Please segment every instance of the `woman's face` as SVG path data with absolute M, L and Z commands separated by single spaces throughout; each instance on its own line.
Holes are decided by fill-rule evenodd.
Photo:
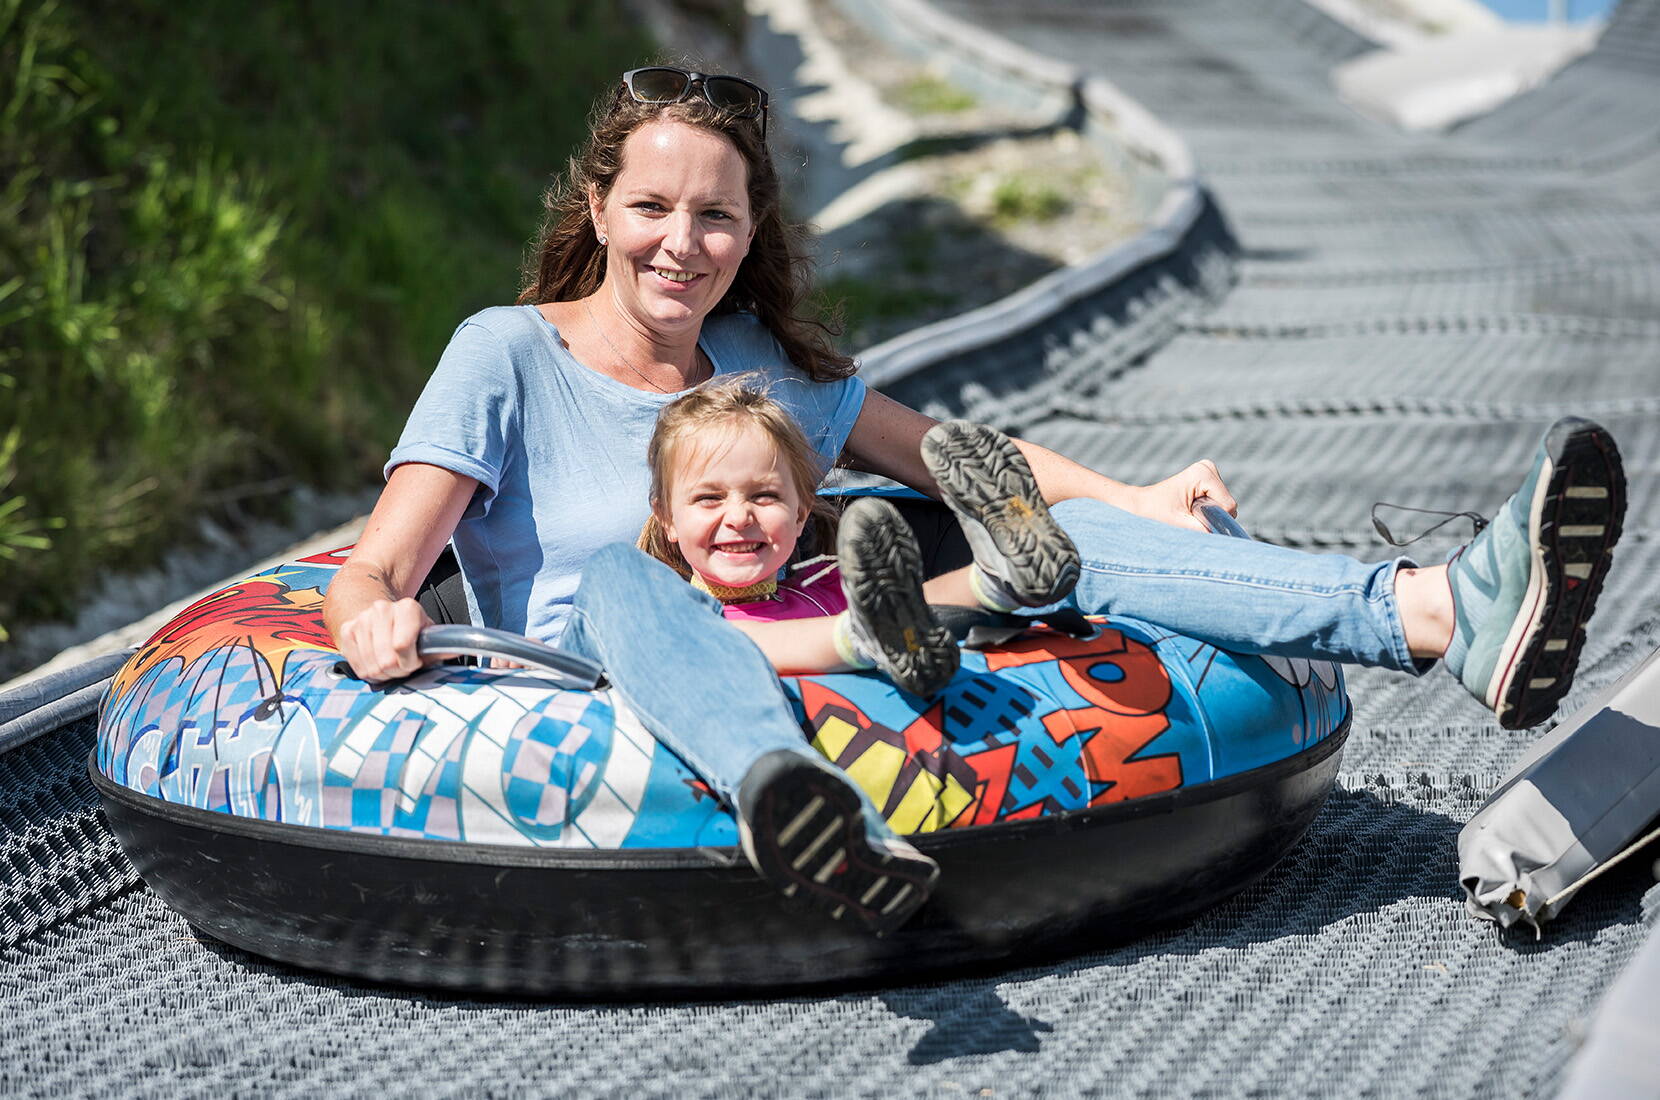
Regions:
M 810 507 L 797 491 L 776 446 L 761 428 L 743 423 L 730 432 L 713 431 L 679 442 L 672 457 L 673 471 L 661 516 L 668 539 L 675 543 L 691 568 L 709 582 L 739 589 L 771 578 L 788 562 L 807 520 Z
M 748 168 L 737 148 L 723 135 L 676 121 L 660 120 L 645 124 L 626 139 L 623 148 L 623 166 L 604 201 L 591 195 L 590 206 L 597 232 L 608 237 L 606 282 L 625 314 L 659 335 L 699 325 L 730 287 L 753 238 L 754 226 L 747 194 Z

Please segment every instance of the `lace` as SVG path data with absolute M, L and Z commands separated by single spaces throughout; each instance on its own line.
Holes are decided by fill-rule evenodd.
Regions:
M 1372 506 L 1371 517 L 1374 528 L 1387 543 L 1397 547 L 1404 547 L 1420 540 L 1449 523 L 1461 518 L 1469 518 L 1473 524 L 1472 537 L 1480 532 L 1490 523 L 1485 517 L 1473 511 L 1452 511 L 1411 507 L 1385 502 L 1377 502 Z M 1446 517 L 1410 538 L 1403 540 L 1396 537 L 1378 514 L 1379 508 L 1389 508 L 1401 511 Z

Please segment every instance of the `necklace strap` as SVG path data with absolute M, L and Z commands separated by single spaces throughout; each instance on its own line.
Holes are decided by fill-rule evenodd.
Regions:
M 591 298 L 582 299 L 585 312 L 591 324 L 596 330 L 617 361 L 630 372 L 658 393 L 669 394 L 677 391 L 670 389 L 666 389 L 633 365 L 614 343 L 599 322 L 592 309 Z M 694 344 L 694 349 L 692 378 L 686 380 L 687 389 L 702 381 L 703 363 L 706 358 L 700 346 Z M 713 377 L 713 364 L 711 359 L 709 365 L 710 376 Z
M 693 571 L 691 582 L 694 587 L 713 596 L 723 603 L 748 602 L 770 597 L 776 594 L 778 586 L 777 578 L 769 578 L 751 585 L 742 587 L 732 587 L 709 582 Z
M 1442 527 L 1461 518 L 1466 518 L 1472 521 L 1473 528 L 1472 535 L 1479 534 L 1489 523 L 1488 519 L 1473 511 L 1460 512 L 1404 506 L 1387 502 L 1376 502 L 1373 506 L 1371 516 L 1374 528 L 1387 543 L 1397 547 L 1404 547 L 1416 542 Z M 1403 539 L 1394 533 L 1379 514 L 1381 508 L 1395 509 L 1399 511 L 1446 517 L 1412 537 Z

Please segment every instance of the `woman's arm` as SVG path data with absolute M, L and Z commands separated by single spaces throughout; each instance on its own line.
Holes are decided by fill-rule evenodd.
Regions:
M 479 482 L 437 466 L 408 462 L 395 468 L 371 515 L 361 539 L 328 588 L 323 608 L 324 619 L 343 655 L 359 677 L 377 682 L 413 673 L 423 663 L 415 651 L 417 634 L 430 620 L 418 602 L 412 598 L 453 533 Z
M 1027 459 L 1048 503 L 1077 498 L 1095 498 L 1135 514 L 1176 525 L 1203 529 L 1191 511 L 1194 500 L 1208 495 L 1234 514 L 1236 504 L 1211 460 L 1198 461 L 1172 477 L 1145 487 L 1118 482 L 1035 443 L 1016 439 L 1015 443 Z M 869 391 L 843 451 L 853 468 L 885 476 L 937 497 L 937 485 L 920 459 L 920 439 L 937 421 L 877 392 Z

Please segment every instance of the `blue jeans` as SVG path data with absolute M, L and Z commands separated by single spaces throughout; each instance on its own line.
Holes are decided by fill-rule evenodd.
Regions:
M 1081 499 L 1060 502 L 1051 511 L 1079 548 L 1082 574 L 1069 603 L 1087 614 L 1120 615 L 1149 621 L 1231 652 L 1321 659 L 1420 674 L 1435 662 L 1415 660 L 1409 652 L 1394 592 L 1397 569 L 1416 565 L 1405 558 L 1370 565 L 1340 554 L 1314 554 L 1264 543 L 1179 528 L 1132 514 L 1099 501 Z
M 793 750 L 820 766 L 828 766 L 821 755 L 811 748 L 769 661 L 751 640 L 723 619 L 718 600 L 694 588 L 668 567 L 626 543 L 604 547 L 586 562 L 560 646 L 602 664 L 613 688 L 661 743 L 677 754 L 731 807 L 743 776 L 759 757 L 778 748 Z

